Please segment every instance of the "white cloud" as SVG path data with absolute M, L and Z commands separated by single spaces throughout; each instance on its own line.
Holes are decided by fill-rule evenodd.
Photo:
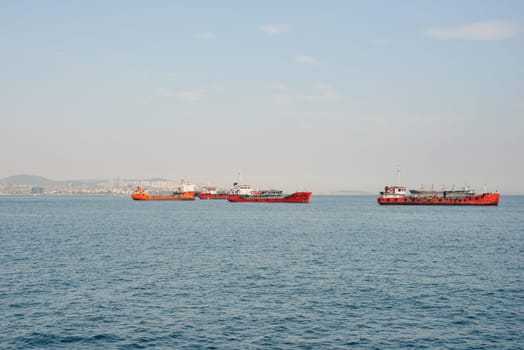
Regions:
M 221 92 L 225 91 L 225 87 L 221 85 L 217 84 L 212 84 L 208 87 L 211 89 L 215 91 Z
M 387 39 L 373 39 L 372 41 L 371 39 L 371 44 L 378 46 L 387 46 L 391 44 L 391 40 Z
M 288 30 L 288 26 L 284 24 L 267 24 L 260 27 L 260 30 L 266 33 L 274 35 L 278 35 L 283 33 L 287 31 Z
M 335 89 L 332 85 L 324 83 L 319 83 L 315 85 L 317 88 L 323 91 L 333 91 Z
M 151 78 L 151 74 L 150 73 L 142 72 L 135 72 L 134 75 L 135 77 L 143 79 L 149 79 Z
M 292 95 L 282 94 L 272 94 L 271 97 L 274 103 L 279 104 L 289 104 L 293 101 L 293 97 Z
M 174 94 L 170 91 L 166 89 L 160 88 L 155 90 L 155 93 L 161 96 L 168 97 L 174 97 Z
M 317 58 L 312 56 L 296 56 L 295 59 L 296 62 L 303 64 L 318 64 L 319 62 Z
M 302 100 L 313 102 L 334 101 L 341 99 L 342 95 L 338 93 L 332 85 L 324 83 L 319 83 L 315 85 L 322 93 L 315 95 L 305 95 L 301 96 Z
M 156 92 L 158 94 L 165 97 L 174 98 L 179 101 L 194 102 L 201 100 L 202 96 L 201 92 L 195 90 L 177 91 L 174 92 L 166 89 L 157 89 Z
M 512 105 L 515 110 L 522 112 L 524 112 L 524 99 L 520 101 L 515 101 Z
M 196 91 L 181 91 L 176 93 L 175 94 L 175 98 L 178 100 L 191 102 L 195 102 L 201 99 L 202 98 L 202 94 L 200 92 Z
M 282 91 L 286 91 L 290 89 L 287 86 L 279 84 L 276 84 L 272 86 L 272 89 Z
M 164 78 L 175 78 L 177 77 L 177 73 L 171 72 L 152 72 L 154 73 L 143 71 L 137 71 L 132 73 L 133 76 L 137 78 L 143 79 Z
M 466 117 L 462 115 L 456 114 L 416 114 L 394 113 L 390 113 L 388 114 L 374 114 L 354 115 L 355 120 L 360 120 L 361 122 L 365 122 L 369 124 L 381 127 L 399 125 L 417 125 L 426 127 L 432 125 L 436 126 L 449 125 L 457 125 L 458 123 L 467 122 Z
M 349 115 L 345 112 L 324 112 L 320 114 L 314 111 L 291 111 L 286 114 L 290 117 L 295 118 L 303 120 L 307 119 L 312 120 L 321 120 L 330 119 L 337 120 L 346 119 Z
M 296 103 L 301 101 L 312 102 L 323 102 L 336 101 L 342 99 L 343 96 L 337 92 L 335 88 L 331 85 L 323 83 L 315 84 L 315 88 L 321 91 L 317 94 L 295 94 L 287 93 L 271 94 L 272 101 L 278 104 L 287 104 Z M 276 87 L 280 87 L 278 84 Z M 275 86 L 272 87 L 275 89 Z
M 193 37 L 195 38 L 202 39 L 214 39 L 216 38 L 216 34 L 212 32 L 200 32 L 198 33 L 193 33 Z
M 65 56 L 65 52 L 64 51 L 56 50 L 50 50 L 48 51 L 51 56 L 60 57 Z
M 317 102 L 334 101 L 338 100 L 342 98 L 342 95 L 341 95 L 334 91 L 324 91 L 324 92 L 318 95 L 307 95 L 301 96 L 301 99 L 306 101 L 313 102 Z
M 428 36 L 439 39 L 453 39 L 476 40 L 499 40 L 511 38 L 519 36 L 519 27 L 513 23 L 505 21 L 483 21 L 460 26 L 452 28 L 434 28 L 426 30 L 425 34 Z

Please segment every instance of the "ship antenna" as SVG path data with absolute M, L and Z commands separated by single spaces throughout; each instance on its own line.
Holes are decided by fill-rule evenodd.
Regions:
M 400 186 L 400 167 L 397 167 L 397 186 Z

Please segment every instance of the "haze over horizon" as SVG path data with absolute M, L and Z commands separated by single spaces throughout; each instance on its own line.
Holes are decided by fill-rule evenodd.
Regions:
M 114 177 L 186 179 L 194 183 L 230 184 L 238 179 L 257 185 L 292 189 L 305 187 L 320 192 L 359 190 L 376 193 L 386 185 L 396 183 L 396 168 L 401 167 L 401 182 L 412 188 L 470 185 L 479 192 L 485 188 L 511 194 L 524 193 L 522 152 L 524 148 L 524 1 L 441 1 L 437 3 L 371 1 L 363 2 L 330 1 L 321 3 L 300 1 L 252 3 L 236 1 L 215 2 L 205 1 L 189 5 L 167 1 L 147 3 L 133 1 L 55 2 L 19 1 L 0 4 L 1 93 L 0 179 L 18 174 L 38 175 L 55 180 L 110 178 Z

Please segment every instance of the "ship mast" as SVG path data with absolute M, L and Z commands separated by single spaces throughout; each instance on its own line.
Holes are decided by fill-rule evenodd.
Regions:
M 400 167 L 397 167 L 396 172 L 397 170 L 397 186 L 400 186 Z

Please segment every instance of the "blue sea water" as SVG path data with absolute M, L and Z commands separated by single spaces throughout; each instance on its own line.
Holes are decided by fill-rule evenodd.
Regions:
M 140 348 L 169 349 L 406 349 L 515 349 L 524 348 L 524 196 L 502 196 L 499 207 L 378 206 L 373 196 L 338 197 L 314 195 L 310 204 L 230 203 L 226 201 L 162 202 L 135 202 L 126 197 L 0 197 L 0 349 L 131 349 Z

